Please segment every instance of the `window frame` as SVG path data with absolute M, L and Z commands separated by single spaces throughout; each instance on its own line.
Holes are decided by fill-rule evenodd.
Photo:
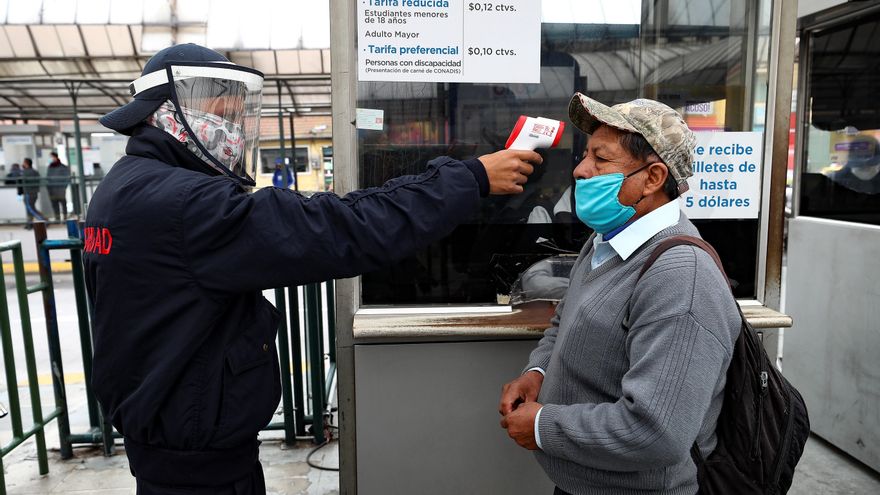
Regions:
M 303 174 L 310 173 L 314 168 L 310 162 L 311 154 L 310 146 L 306 145 L 296 145 L 294 149 L 293 163 L 291 165 L 297 174 Z M 295 151 L 300 149 L 306 149 L 306 165 L 304 171 L 296 171 L 296 158 Z M 263 148 L 261 145 L 260 156 L 262 163 L 262 154 L 265 151 L 276 151 L 280 152 L 280 146 L 267 147 Z M 263 166 L 261 162 L 260 168 L 259 175 L 267 177 L 273 175 L 275 171 L 273 170 L 266 172 L 263 171 Z M 285 147 L 285 152 L 287 153 L 291 150 Z
M 801 214 L 802 198 L 801 189 L 809 144 L 808 139 L 810 124 L 808 114 L 810 110 L 808 96 L 811 92 L 809 85 L 809 75 L 812 69 L 811 64 L 810 38 L 828 29 L 835 29 L 864 17 L 880 13 L 880 4 L 866 6 L 858 3 L 849 3 L 798 19 L 798 52 L 799 70 L 797 84 L 797 93 L 795 131 L 794 167 L 792 178 L 791 218 L 803 216 L 807 218 L 820 218 L 826 220 L 868 225 L 862 222 L 840 220 Z

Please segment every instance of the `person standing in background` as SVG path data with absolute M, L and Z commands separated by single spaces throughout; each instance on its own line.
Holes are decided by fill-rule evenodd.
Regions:
M 20 196 L 23 194 L 22 187 L 20 186 L 22 174 L 21 166 L 17 163 L 12 163 L 9 173 L 5 176 L 4 183 L 6 185 L 18 185 L 17 190 L 17 195 Z
M 273 186 L 280 188 L 285 188 L 284 183 L 284 170 L 286 169 L 288 189 L 296 183 L 292 172 L 290 168 L 285 166 L 281 158 L 277 158 L 275 162 L 275 171 L 273 175 Z
M 55 220 L 59 221 L 67 217 L 68 212 L 67 209 L 66 195 L 67 189 L 70 183 L 70 168 L 61 162 L 56 152 L 51 152 L 52 159 L 47 172 L 47 187 L 54 215 Z
M 40 188 L 40 174 L 33 167 L 33 161 L 29 158 L 24 158 L 22 162 L 22 168 L 21 181 L 23 197 L 25 205 L 27 218 L 26 229 L 33 229 L 32 223 L 34 218 L 42 221 L 46 221 L 45 215 L 36 208 L 36 203 Z

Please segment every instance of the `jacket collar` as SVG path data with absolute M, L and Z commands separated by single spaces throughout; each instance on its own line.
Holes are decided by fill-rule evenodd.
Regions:
M 136 156 L 153 159 L 166 163 L 172 166 L 178 166 L 191 170 L 204 173 L 211 176 L 221 175 L 206 164 L 198 157 L 186 149 L 185 144 L 178 142 L 169 134 L 153 126 L 142 124 L 133 130 L 126 147 L 126 154 Z

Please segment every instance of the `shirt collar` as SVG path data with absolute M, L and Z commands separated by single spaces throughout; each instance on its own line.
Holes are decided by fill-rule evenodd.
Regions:
M 617 254 L 625 261 L 641 246 L 659 232 L 678 223 L 680 219 L 680 208 L 678 200 L 672 200 L 630 224 L 623 230 L 615 235 L 608 242 Z

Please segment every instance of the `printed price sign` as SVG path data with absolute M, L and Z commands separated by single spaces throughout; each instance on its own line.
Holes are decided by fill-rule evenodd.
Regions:
M 504 0 L 493 2 L 478 2 L 462 0 L 358 0 L 358 25 L 359 81 L 481 82 L 540 83 L 540 40 L 541 2 L 533 0 Z
M 736 219 L 757 218 L 760 210 L 763 132 L 695 132 L 697 141 L 693 166 L 694 175 L 688 181 L 690 188 L 679 200 L 683 210 L 690 219 Z

